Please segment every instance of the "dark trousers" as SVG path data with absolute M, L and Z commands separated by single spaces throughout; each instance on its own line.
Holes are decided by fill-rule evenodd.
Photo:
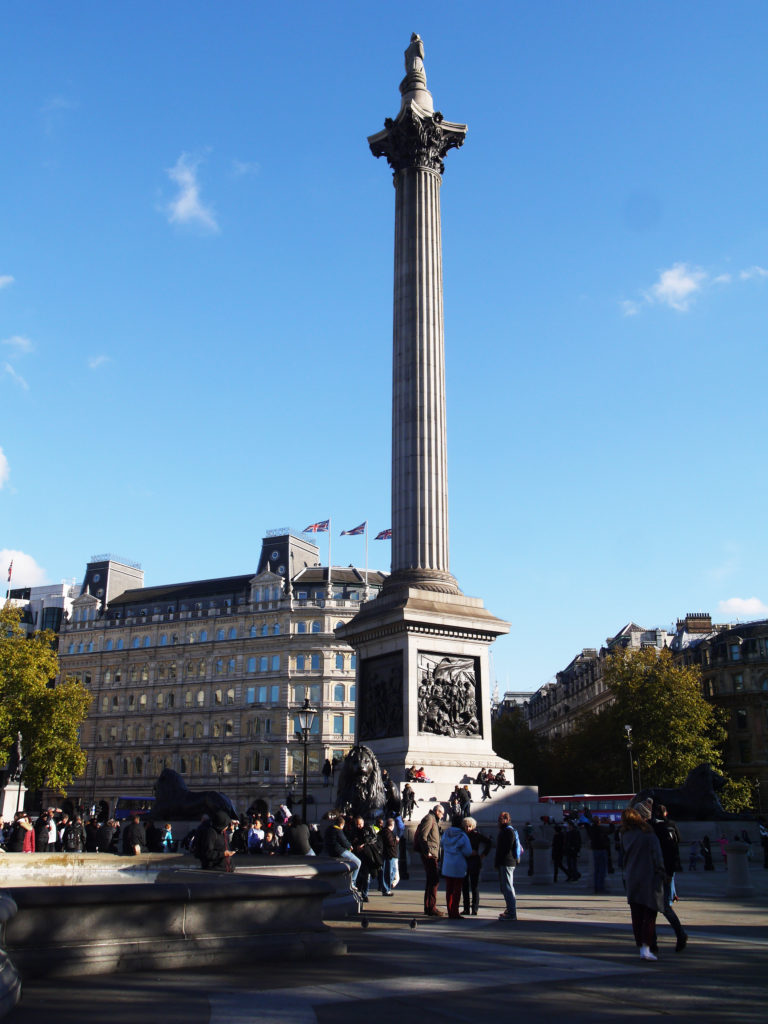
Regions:
M 462 886 L 463 902 L 463 909 L 465 914 L 470 913 L 476 914 L 479 906 L 479 878 L 481 867 L 481 862 L 479 857 L 471 857 L 467 859 L 468 870 L 467 875 L 464 877 Z M 471 894 L 471 908 L 470 905 L 470 892 Z
M 671 882 L 664 881 L 664 906 L 663 915 L 673 929 L 678 941 L 684 937 L 685 933 L 682 925 L 680 921 L 672 907 L 671 890 Z
M 657 911 L 643 905 L 630 902 L 632 924 L 635 941 L 637 946 L 646 945 L 653 948 L 657 945 L 655 924 L 657 915 Z
M 593 871 L 594 893 L 600 893 L 605 892 L 605 882 L 608 862 L 607 851 L 592 849 L 593 861 Z
M 463 878 L 456 878 L 446 877 L 446 901 L 448 916 L 453 919 L 460 917 L 460 906 Z
M 439 881 L 439 870 L 437 858 L 422 855 L 422 861 L 424 866 L 425 876 L 424 912 L 431 915 L 437 908 L 437 892 Z

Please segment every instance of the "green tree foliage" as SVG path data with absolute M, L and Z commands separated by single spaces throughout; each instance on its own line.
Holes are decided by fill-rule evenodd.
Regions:
M 757 803 L 753 789 L 753 780 L 744 777 L 738 778 L 727 778 L 724 788 L 719 794 L 720 800 L 724 810 L 733 813 L 747 811 L 755 807 Z
M 19 611 L 7 604 L 0 612 L 0 764 L 4 763 L 19 731 L 23 734 L 23 751 L 26 761 L 24 781 L 29 788 L 47 787 L 65 794 L 70 782 L 84 771 L 86 758 L 79 744 L 79 729 L 86 716 L 91 700 L 89 691 L 76 679 L 67 679 L 54 687 L 51 682 L 58 672 L 58 658 L 54 648 L 56 636 L 49 631 L 39 632 L 28 638 L 19 626 Z
M 630 764 L 625 725 L 632 725 L 634 789 L 662 786 L 672 787 L 682 783 L 691 769 L 704 761 L 719 769 L 722 763 L 721 746 L 726 736 L 723 712 L 703 699 L 699 668 L 676 666 L 669 651 L 649 648 L 639 650 L 621 649 L 606 657 L 603 669 L 603 680 L 614 697 L 614 702 L 597 713 L 584 716 L 575 731 L 550 743 L 548 749 L 551 776 L 546 793 L 627 792 L 631 785 Z
M 530 731 L 523 712 L 520 708 L 514 708 L 493 721 L 492 732 L 493 749 L 497 754 L 513 763 L 515 772 L 515 782 L 519 785 L 541 785 L 541 780 L 545 774 L 547 761 L 543 754 L 543 745 L 534 734 Z

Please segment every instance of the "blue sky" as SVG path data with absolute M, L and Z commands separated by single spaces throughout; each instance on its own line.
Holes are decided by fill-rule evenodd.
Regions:
M 448 155 L 442 192 L 452 568 L 463 589 L 513 625 L 493 649 L 499 688 L 527 689 L 544 683 L 583 647 L 599 645 L 629 620 L 666 627 L 679 615 L 703 608 L 721 621 L 767 616 L 765 400 L 768 287 L 766 6 L 764 2 L 310 3 L 29 3 L 6 3 L 0 45 L 0 93 L 5 158 L 0 174 L 0 558 L 14 561 L 15 585 L 81 577 L 89 555 L 112 550 L 142 562 L 148 585 L 246 572 L 255 566 L 264 530 L 332 517 L 335 533 L 368 519 L 374 532 L 389 526 L 390 386 L 393 194 L 389 168 L 369 154 L 366 138 L 397 112 L 404 51 L 413 30 L 424 38 L 429 88 L 445 117 L 470 125 L 465 147 Z M 363 562 L 363 539 L 335 537 L 335 563 Z M 389 544 L 370 541 L 371 565 L 388 568 Z

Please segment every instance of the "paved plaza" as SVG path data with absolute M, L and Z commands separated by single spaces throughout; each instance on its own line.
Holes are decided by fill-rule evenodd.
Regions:
M 258 964 L 216 971 L 165 972 L 28 982 L 22 1003 L 7 1018 L 11 1024 L 207 1024 L 245 1024 L 252 1021 L 390 1024 L 523 1020 L 581 1022 L 631 1020 L 657 1016 L 667 1021 L 762 1022 L 768 1019 L 768 871 L 753 863 L 750 874 L 757 893 L 752 899 L 731 900 L 725 897 L 726 872 L 679 874 L 680 901 L 675 907 L 691 939 L 684 953 L 675 954 L 673 932 L 660 917 L 658 964 L 642 963 L 634 947 L 620 874 L 609 875 L 610 893 L 591 895 L 585 876 L 578 883 L 531 887 L 523 867 L 516 871 L 520 920 L 512 925 L 497 921 L 503 903 L 490 878 L 482 883 L 480 915 L 458 921 L 427 919 L 422 914 L 421 872 L 415 870 L 391 900 L 372 894 L 366 908 L 367 929 L 359 919 L 332 924 L 348 945 L 349 955 L 322 961 Z

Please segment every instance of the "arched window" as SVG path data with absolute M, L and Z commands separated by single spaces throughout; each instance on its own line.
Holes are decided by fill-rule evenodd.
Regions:
M 203 706 L 205 702 L 205 694 L 203 690 L 198 690 L 196 699 L 198 706 Z
M 216 754 L 210 754 L 210 763 L 211 773 L 217 773 L 219 768 L 219 760 Z
M 201 774 L 201 759 L 200 755 L 195 755 L 193 758 L 193 774 Z
M 165 730 L 165 739 L 169 739 L 173 737 L 173 727 L 171 723 L 166 723 Z
M 227 720 L 225 724 L 225 735 L 229 737 L 233 736 L 234 732 L 234 724 L 232 720 Z
M 299 621 L 297 625 L 297 632 L 304 635 L 307 631 L 307 623 L 303 621 Z
M 139 698 L 139 706 L 142 710 L 146 709 L 147 705 L 147 697 L 146 693 L 142 693 Z
M 153 727 L 153 738 L 156 740 L 160 740 L 163 735 L 163 728 L 160 723 L 156 723 Z
M 316 620 L 312 622 L 311 631 L 314 634 L 321 632 L 321 623 Z
M 130 774 L 129 769 L 129 760 L 126 758 L 122 758 L 121 765 L 121 771 L 123 776 L 126 777 Z
M 218 629 L 216 635 L 216 641 L 220 641 L 225 639 L 225 630 L 223 629 Z
M 125 740 L 128 742 L 132 742 L 134 738 L 134 729 L 133 725 L 128 725 L 125 729 Z
M 123 650 L 124 646 L 124 642 L 122 637 L 117 639 L 117 650 Z
M 226 693 L 226 703 L 229 705 L 233 705 L 235 702 L 235 692 L 234 688 L 229 688 Z
M 188 768 L 188 764 L 186 758 L 182 756 L 180 759 L 180 774 L 187 774 Z
M 252 637 L 256 637 L 257 635 L 257 630 L 255 625 L 250 626 L 249 636 Z
M 162 634 L 160 638 L 160 646 L 166 646 L 168 641 L 167 634 Z
M 193 696 L 192 691 L 186 691 L 184 699 L 184 706 L 188 708 L 193 706 Z
M 234 674 L 236 670 L 236 658 L 230 658 L 227 662 L 227 674 Z
M 201 630 L 200 638 L 200 642 L 206 642 L 207 640 L 207 630 Z
M 203 738 L 203 726 L 202 722 L 196 722 L 194 728 L 194 738 L 199 739 Z
M 221 734 L 221 723 L 216 720 L 212 723 L 211 734 L 213 738 L 220 738 Z
M 182 738 L 187 739 L 191 738 L 192 732 L 192 728 L 190 722 L 184 722 L 182 728 Z
M 215 660 L 215 674 L 222 674 L 224 670 L 224 661 L 221 657 Z
M 166 705 L 167 707 L 172 708 L 175 706 L 175 697 L 173 693 L 169 692 L 167 696 Z
M 333 692 L 334 693 L 333 700 L 339 702 L 343 702 L 345 698 L 345 688 L 343 684 L 335 684 Z
M 72 655 L 73 653 L 74 655 L 75 647 L 74 643 L 70 643 L 68 646 L 68 654 Z
M 146 648 L 150 647 L 150 645 L 151 641 L 149 636 L 144 636 L 143 646 Z
M 231 754 L 225 754 L 223 760 L 223 774 L 230 774 L 232 770 L 232 763 L 233 759 Z
M 213 693 L 213 703 L 216 705 L 221 705 L 223 698 L 222 689 L 216 689 Z
M 106 761 L 106 772 L 107 776 L 114 776 L 114 767 L 113 760 L 109 757 Z
M 89 641 L 87 647 L 87 651 L 88 653 L 92 653 L 94 649 L 94 646 L 93 641 Z
M 133 638 L 132 644 L 132 648 L 135 649 L 139 648 L 140 644 L 140 638 L 137 636 Z
M 96 762 L 96 769 L 97 775 L 103 777 L 105 773 L 105 764 L 104 759 L 98 758 Z
M 103 681 L 105 685 L 110 685 L 112 681 L 112 669 L 106 669 L 104 673 Z
M 149 668 L 146 664 L 141 666 L 140 676 L 142 682 L 149 682 Z
M 200 660 L 198 668 L 198 678 L 204 678 L 206 674 L 206 665 L 205 660 Z
M 261 635 L 264 636 L 268 636 L 268 626 L 265 622 L 262 626 L 261 631 Z
M 138 776 L 143 775 L 143 761 L 142 757 L 136 757 L 134 761 L 134 774 Z
M 236 639 L 237 637 L 237 631 L 235 627 L 231 627 L 228 634 L 229 639 Z
M 162 693 L 158 692 L 156 696 L 156 705 L 158 708 L 162 708 L 164 703 L 164 698 Z
M 113 640 L 109 638 L 106 642 L 105 646 L 105 650 L 109 652 L 113 650 Z
M 187 638 L 187 642 L 191 644 L 195 643 L 196 641 L 196 634 L 193 630 L 193 632 L 190 632 Z
M 280 635 L 281 630 L 280 628 L 280 624 L 276 622 L 273 626 L 273 635 Z
M 145 727 L 142 725 L 138 725 L 136 729 L 136 738 L 138 742 L 144 741 L 145 737 Z

